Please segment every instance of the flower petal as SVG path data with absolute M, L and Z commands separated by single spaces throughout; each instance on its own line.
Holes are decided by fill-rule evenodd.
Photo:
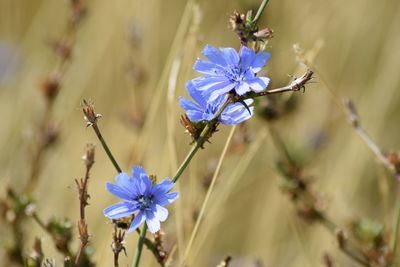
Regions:
M 117 197 L 123 200 L 130 200 L 136 195 L 130 194 L 132 193 L 128 191 L 118 185 L 108 182 L 107 181 L 106 186 L 107 190 L 112 194 Z
M 179 105 L 185 110 L 187 111 L 191 110 L 202 111 L 202 108 L 198 106 L 198 105 L 187 99 L 182 97 L 180 97 Z
M 137 166 L 133 166 L 132 169 L 132 173 L 133 173 L 136 191 L 136 195 L 140 194 L 142 195 L 146 195 L 150 193 L 151 192 L 152 184 L 147 174 L 142 167 Z
M 153 211 L 147 210 L 145 211 L 146 219 L 146 223 L 151 233 L 155 233 L 160 230 L 160 222 L 156 216 L 154 215 Z
M 163 181 L 157 184 L 153 187 L 152 192 L 153 195 L 166 194 L 175 184 L 170 179 L 166 178 Z
M 229 125 L 234 125 L 242 122 L 250 118 L 254 113 L 254 107 L 250 107 L 250 114 L 249 111 L 246 109 L 244 109 L 238 112 L 232 114 L 226 115 L 228 114 L 222 114 L 220 117 L 220 119 L 221 123 Z
M 258 92 L 264 90 L 268 85 L 270 81 L 271 80 L 267 77 L 258 77 L 246 82 L 250 83 L 249 84 L 251 89 Z
M 137 214 L 136 215 L 134 219 L 131 223 L 130 227 L 127 232 L 128 233 L 132 232 L 133 231 L 137 228 L 143 223 L 146 218 L 144 215 L 144 212 L 141 211 Z
M 232 48 L 220 48 L 220 51 L 223 53 L 225 60 L 228 64 L 235 65 L 239 64 L 240 58 L 236 50 Z
M 260 52 L 256 54 L 254 60 L 251 64 L 251 69 L 256 73 L 260 71 L 265 65 L 268 60 L 269 60 L 271 56 L 272 55 L 266 52 Z
M 240 50 L 240 54 L 241 62 L 242 67 L 246 69 L 246 68 L 251 67 L 251 65 L 255 59 L 255 55 L 256 56 L 254 51 L 245 46 L 242 46 Z
M 193 121 L 202 121 L 203 119 L 203 112 L 191 110 L 189 110 L 188 112 L 187 110 L 187 115 L 190 120 Z
M 147 175 L 147 174 L 144 169 L 143 167 L 137 166 L 133 166 L 132 169 L 133 178 L 136 179 L 140 179 L 140 177 L 144 174 L 146 177 Z
M 159 205 L 155 205 L 155 208 L 154 215 L 159 221 L 164 222 L 168 217 L 168 210 L 165 208 Z
M 187 92 L 188 91 L 190 96 L 204 109 L 206 108 L 207 104 L 206 100 L 204 98 L 199 90 L 197 90 L 195 86 L 192 82 L 193 81 L 190 81 L 186 83 Z
M 212 62 L 219 65 L 223 66 L 227 66 L 227 64 L 224 58 L 220 52 L 215 48 L 209 45 L 206 45 L 202 52 L 202 54 L 206 57 Z
M 128 216 L 132 214 L 137 211 L 137 210 L 134 205 L 131 204 L 127 202 L 121 202 L 110 206 L 105 209 L 104 210 L 104 215 L 109 218 L 114 219 L 116 219 Z
M 197 59 L 193 67 L 193 69 L 200 73 L 207 74 L 213 74 L 215 75 L 218 71 L 222 71 L 222 68 L 214 63 L 201 59 Z
M 173 202 L 179 197 L 179 193 L 177 192 L 171 192 L 164 195 L 158 195 L 154 197 L 154 203 L 160 205 L 164 206 L 167 205 L 171 204 Z
M 177 192 L 171 192 L 165 195 L 166 199 L 167 198 L 169 203 L 168 204 L 172 203 L 173 202 L 179 197 L 179 193 Z
M 195 89 L 202 91 L 208 90 L 215 85 L 223 82 L 227 82 L 229 80 L 224 76 L 216 76 L 206 75 L 194 79 L 192 80 L 191 81 Z
M 228 92 L 234 88 L 235 87 L 235 83 L 229 82 L 225 82 L 217 84 L 202 94 L 206 97 L 206 98 L 208 101 L 212 101 L 216 100 L 219 96 L 224 94 Z
M 241 96 L 242 95 L 249 91 L 250 88 L 248 83 L 244 82 L 241 83 L 237 86 L 236 86 L 235 90 L 237 94 Z
M 123 173 L 120 173 L 116 176 L 115 177 L 116 183 L 117 181 L 118 186 L 126 192 L 130 194 L 131 196 L 136 195 L 135 186 L 135 184 L 132 178 L 126 173 L 122 172 Z
M 241 103 L 234 103 L 236 104 L 231 104 L 227 106 L 224 110 L 223 114 L 229 115 L 240 110 L 245 108 L 245 106 Z M 254 102 L 253 99 L 247 99 L 243 101 L 245 102 L 247 106 L 249 106 Z

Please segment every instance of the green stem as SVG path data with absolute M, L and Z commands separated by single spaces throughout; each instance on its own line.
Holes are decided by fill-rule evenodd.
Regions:
M 260 17 L 266 6 L 269 1 L 270 0 L 263 0 L 263 1 L 260 6 L 256 14 L 256 15 L 252 21 L 252 24 L 255 25 Z
M 196 145 L 192 147 L 188 154 L 178 169 L 172 180 L 175 184 L 190 162 L 193 157 L 197 152 L 199 148 L 201 148 L 207 139 L 207 137 L 211 131 L 214 125 L 218 123 L 217 119 L 221 114 L 226 107 L 227 105 L 231 103 L 231 99 L 229 97 L 220 107 L 217 111 L 215 115 L 213 120 L 208 123 L 202 131 L 199 138 L 197 139 L 196 144 Z
M 109 148 L 107 144 L 102 136 L 100 131 L 97 125 L 98 124 L 93 124 L 92 126 L 95 132 L 103 147 L 106 153 L 114 166 L 118 173 L 121 173 L 122 171 L 114 157 Z
M 147 230 L 147 225 L 145 222 L 141 231 L 140 238 L 139 237 L 137 248 L 135 253 L 134 260 L 132 264 L 132 267 L 138 267 L 139 265 L 144 243 L 145 237 Z
M 173 177 L 172 180 L 175 184 L 180 177 L 194 156 L 197 152 L 199 148 L 201 148 L 207 139 L 207 137 L 212 129 L 214 125 L 218 123 L 217 119 L 221 114 L 228 104 L 230 104 L 232 100 L 228 96 L 228 98 L 220 107 L 217 111 L 215 115 L 213 120 L 208 123 L 202 131 L 197 141 L 195 146 L 193 146 Z M 133 267 L 138 267 L 139 265 L 141 255 L 143 247 L 143 242 L 145 238 L 145 233 L 147 230 L 147 225 L 145 224 L 142 229 L 140 237 L 132 266 Z

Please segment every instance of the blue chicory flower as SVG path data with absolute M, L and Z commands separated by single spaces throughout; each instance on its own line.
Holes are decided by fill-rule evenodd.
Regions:
M 131 215 L 138 212 L 135 217 L 130 226 L 128 233 L 134 230 L 145 221 L 151 233 L 155 233 L 160 230 L 160 223 L 166 220 L 168 216 L 168 210 L 162 206 L 170 204 L 178 198 L 178 192 L 168 192 L 175 185 L 167 177 L 161 182 L 153 186 L 152 182 L 142 167 L 132 167 L 133 178 L 126 173 L 122 172 L 115 177 L 117 184 L 107 182 L 106 187 L 109 192 L 124 201 L 116 204 L 115 204 L 105 209 L 104 212 L 105 216 L 112 219 L 117 219 Z
M 187 111 L 188 118 L 192 121 L 209 121 L 214 119 L 215 114 L 219 108 L 223 103 L 225 99 L 224 95 L 219 96 L 213 101 L 207 101 L 205 97 L 195 88 L 194 84 L 190 82 L 186 84 L 188 91 L 190 95 L 197 103 L 195 103 L 185 98 L 180 97 L 180 106 Z M 253 107 L 249 107 L 250 112 L 246 109 L 242 103 L 237 103 L 233 104 L 229 104 L 223 111 L 218 119 L 222 124 L 232 125 L 240 123 L 250 118 L 253 114 Z M 253 102 L 252 98 L 244 100 L 247 106 L 251 105 Z
M 200 73 L 205 74 L 205 76 L 196 78 L 190 81 L 198 90 L 202 91 L 207 100 L 213 101 L 219 96 L 224 94 L 234 89 L 237 95 L 242 95 L 251 90 L 258 92 L 263 90 L 268 86 L 270 79 L 267 77 L 256 77 L 256 75 L 264 66 L 270 57 L 270 53 L 264 52 L 254 53 L 256 52 L 243 45 L 238 54 L 234 48 L 220 48 L 219 50 L 207 44 L 201 53 L 211 61 L 207 61 L 199 58 L 194 65 L 193 69 Z

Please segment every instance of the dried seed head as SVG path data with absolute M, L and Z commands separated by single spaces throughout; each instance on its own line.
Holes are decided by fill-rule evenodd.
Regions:
M 245 26 L 245 15 L 243 14 L 241 14 L 235 11 L 230 17 L 229 20 L 230 26 L 233 31 L 243 30 Z
M 347 236 L 344 232 L 343 230 L 339 229 L 336 232 L 336 236 L 338 243 L 339 247 L 342 248 L 345 246 L 347 240 Z
M 294 77 L 294 79 L 290 85 L 290 87 L 294 88 L 294 89 L 299 91 L 303 89 L 304 91 L 305 89 L 305 85 L 313 79 L 313 71 L 308 69 L 302 76 L 298 78 Z
M 93 103 L 83 100 L 82 104 L 81 104 L 84 115 L 85 115 L 84 118 L 87 122 L 87 126 L 91 126 L 97 123 L 97 120 L 103 116 L 100 114 L 96 114 L 94 110 L 94 106 Z
M 77 25 L 87 13 L 87 9 L 80 0 L 70 0 L 71 8 L 71 22 L 73 25 Z
M 54 144 L 57 140 L 59 136 L 60 131 L 60 127 L 59 124 L 51 122 L 49 122 L 46 126 L 44 134 L 41 137 L 41 142 L 44 147 L 48 147 Z
M 81 158 L 83 159 L 87 169 L 90 169 L 94 163 L 95 149 L 95 145 L 90 143 L 86 145 L 85 153 L 83 157 Z
M 125 232 L 120 230 L 119 229 L 118 231 L 116 227 L 115 230 L 113 234 L 113 241 L 111 245 L 111 247 L 113 251 L 115 254 L 119 254 L 122 250 L 126 253 L 125 247 L 124 246 L 124 242 Z
M 48 42 L 48 43 L 53 50 L 60 58 L 64 60 L 69 59 L 71 55 L 72 45 L 71 41 L 67 39 L 56 40 L 54 39 L 50 39 Z
M 61 77 L 62 75 L 57 72 L 52 74 L 43 80 L 40 85 L 40 89 L 45 97 L 49 102 L 53 101 L 56 96 L 58 92 L 60 87 Z

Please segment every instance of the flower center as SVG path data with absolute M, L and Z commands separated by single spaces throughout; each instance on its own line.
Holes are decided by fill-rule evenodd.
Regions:
M 137 201 L 137 205 L 138 209 L 142 210 L 147 209 L 150 207 L 153 202 L 154 195 L 143 196 L 145 195 L 139 195 L 135 200 Z
M 234 65 L 229 65 L 224 71 L 225 76 L 232 82 L 240 82 L 244 80 L 245 69 L 244 71 L 240 66 Z

